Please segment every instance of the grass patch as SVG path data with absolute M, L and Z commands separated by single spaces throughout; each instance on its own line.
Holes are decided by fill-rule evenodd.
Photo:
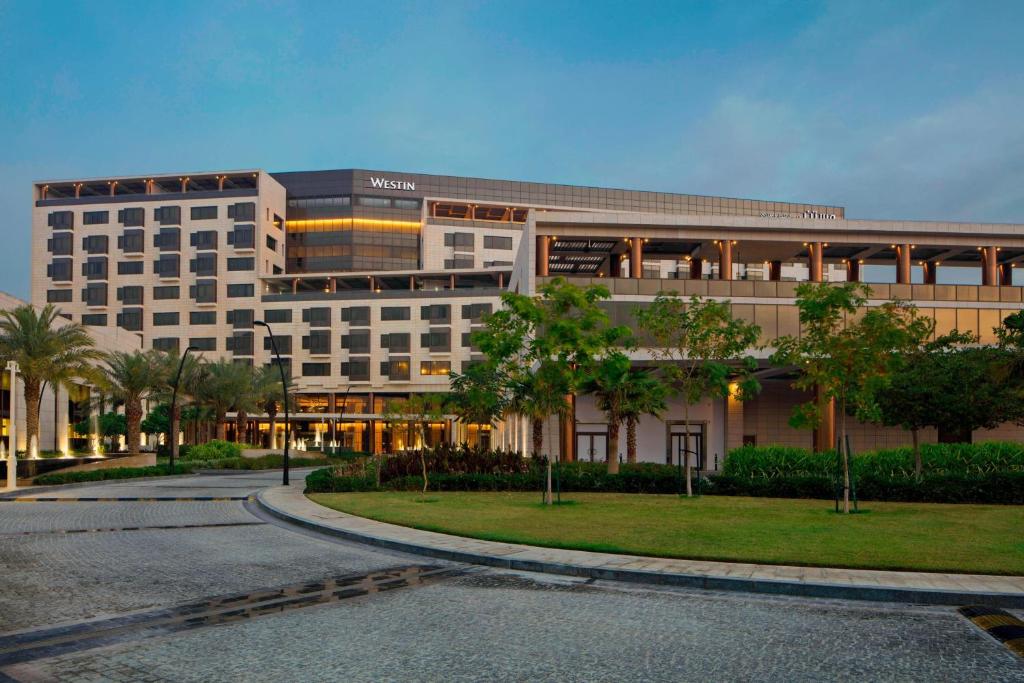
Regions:
M 830 501 L 712 496 L 690 499 L 658 495 L 573 492 L 572 505 L 540 506 L 537 492 L 439 492 L 433 505 L 422 505 L 419 492 L 310 493 L 311 500 L 339 511 L 415 528 L 489 540 L 584 550 L 665 557 L 812 566 L 1024 575 L 1024 506 L 871 502 L 871 514 L 835 515 Z

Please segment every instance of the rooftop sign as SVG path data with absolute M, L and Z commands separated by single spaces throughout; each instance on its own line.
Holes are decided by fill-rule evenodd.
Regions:
M 399 180 L 392 180 L 379 177 L 369 176 L 371 187 L 378 189 L 385 189 L 409 191 L 415 191 L 415 182 Z

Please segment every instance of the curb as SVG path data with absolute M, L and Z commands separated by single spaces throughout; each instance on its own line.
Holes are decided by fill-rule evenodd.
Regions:
M 56 485 L 20 487 L 14 491 L 8 491 L 0 492 L 0 500 L 21 497 L 43 493 L 89 487 L 101 485 L 125 482 L 137 482 L 160 481 L 195 476 L 192 472 L 187 474 L 169 475 L 115 479 L 108 479 L 83 482 L 74 482 L 66 484 Z
M 643 570 L 615 569 L 529 560 L 519 560 L 503 557 L 438 548 L 330 527 L 315 521 L 294 515 L 266 501 L 264 488 L 256 496 L 256 502 L 267 513 L 280 520 L 325 534 L 368 545 L 445 560 L 512 570 L 645 584 L 701 589 L 799 597 L 903 603 L 909 604 L 954 606 L 977 605 L 1024 609 L 1024 594 L 992 593 L 814 583 L 776 579 L 750 579 L 692 574 L 652 572 Z

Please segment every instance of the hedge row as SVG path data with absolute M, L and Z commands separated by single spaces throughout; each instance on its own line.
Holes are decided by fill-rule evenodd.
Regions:
M 723 475 L 748 479 L 771 479 L 779 477 L 834 477 L 837 472 L 837 456 L 833 453 L 813 453 L 808 449 L 780 446 L 746 446 L 730 451 L 723 468 Z M 976 475 L 1006 472 L 1024 472 L 1024 444 L 1009 442 L 983 442 L 976 444 L 923 444 L 920 448 L 923 475 Z M 910 446 L 855 454 L 851 461 L 851 471 L 856 478 L 875 477 L 883 480 L 914 477 L 914 457 Z
M 87 471 L 59 472 L 41 475 L 35 478 L 33 483 L 37 485 L 58 485 L 70 483 L 100 481 L 114 479 L 125 479 L 145 477 L 164 476 L 175 474 L 186 474 L 192 472 L 193 466 L 176 464 L 173 471 L 165 464 L 141 467 L 122 467 Z

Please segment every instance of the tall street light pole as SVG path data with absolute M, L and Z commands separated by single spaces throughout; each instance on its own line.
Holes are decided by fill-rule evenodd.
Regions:
M 283 365 L 271 327 L 267 322 L 260 320 L 255 320 L 253 324 L 261 326 L 266 328 L 270 338 L 272 350 L 279 368 L 282 385 L 285 421 L 285 441 L 283 453 L 283 478 L 282 482 L 285 486 L 289 485 L 289 453 L 290 431 L 290 424 L 287 382 Z
M 187 355 L 191 352 L 200 350 L 193 346 L 188 346 L 182 354 L 177 370 L 173 385 L 172 396 L 169 419 L 171 429 L 169 429 L 171 442 L 170 446 L 169 473 L 173 475 L 175 460 L 178 454 L 178 431 L 175 427 L 175 417 L 177 408 L 176 399 L 178 391 L 180 379 Z

